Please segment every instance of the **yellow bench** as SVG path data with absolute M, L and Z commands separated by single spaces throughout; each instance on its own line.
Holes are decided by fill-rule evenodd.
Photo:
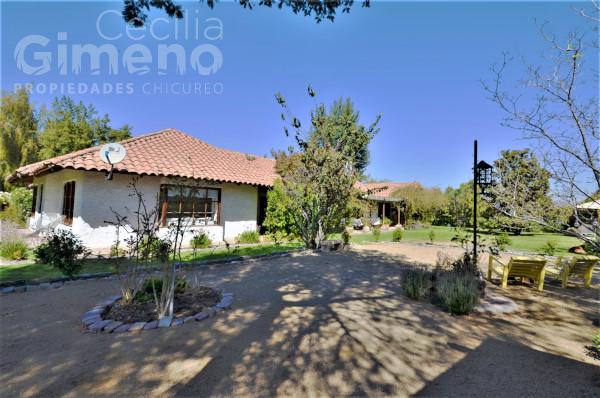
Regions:
M 593 256 L 577 256 L 572 258 L 564 258 L 560 257 L 558 261 L 558 269 L 549 268 L 548 273 L 562 281 L 562 288 L 567 287 L 569 276 L 581 276 L 584 280 L 584 285 L 587 289 L 591 287 L 591 283 L 593 270 L 600 260 L 600 258 Z
M 491 281 L 493 273 L 500 275 L 502 278 L 502 288 L 506 288 L 507 286 L 509 276 L 534 279 L 538 286 L 538 290 L 543 291 L 545 268 L 547 261 L 544 257 L 512 256 L 507 264 L 503 263 L 497 256 L 490 255 L 489 258 L 487 279 Z

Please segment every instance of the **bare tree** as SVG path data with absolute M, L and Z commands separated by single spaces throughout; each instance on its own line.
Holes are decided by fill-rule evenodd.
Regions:
M 579 10 L 584 16 L 585 29 L 572 31 L 562 39 L 548 32 L 545 24 L 538 25 L 540 33 L 548 44 L 548 52 L 539 64 L 526 66 L 526 77 L 512 86 L 507 86 L 504 79 L 511 60 L 506 54 L 500 64 L 492 66 L 493 78 L 491 82 L 484 82 L 484 87 L 490 97 L 506 114 L 503 125 L 521 131 L 525 139 L 529 140 L 551 176 L 554 198 L 561 204 L 570 207 L 579 229 L 569 229 L 568 233 L 589 243 L 600 251 L 597 220 L 577 207 L 583 202 L 600 203 L 598 195 L 600 191 L 599 135 L 598 122 L 598 43 L 595 39 L 597 32 L 598 4 L 593 2 L 591 11 Z M 561 229 L 555 221 L 526 208 L 500 208 L 496 206 L 499 211 L 511 216 L 538 223 L 550 228 Z

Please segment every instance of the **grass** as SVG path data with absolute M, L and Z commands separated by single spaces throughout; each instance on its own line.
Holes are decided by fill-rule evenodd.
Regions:
M 511 242 L 506 249 L 508 250 L 533 253 L 541 253 L 541 248 L 549 241 L 555 241 L 557 244 L 555 255 L 568 255 L 568 249 L 574 246 L 581 245 L 583 242 L 576 238 L 555 233 L 537 232 L 539 233 L 532 232 L 517 236 L 508 235 Z M 437 226 L 432 226 L 431 228 L 413 229 L 408 229 L 403 231 L 402 242 L 426 243 L 429 242 L 429 235 L 431 229 L 435 232 L 435 243 L 449 243 L 456 233 L 453 227 Z M 352 235 L 351 242 L 357 244 L 375 242 L 372 233 L 365 233 Z M 393 231 L 382 231 L 379 242 L 391 242 Z M 481 233 L 481 237 L 485 243 L 491 243 L 494 235 Z M 473 231 L 467 230 L 468 234 Z
M 254 256 L 289 251 L 301 247 L 301 244 L 293 242 L 278 245 L 270 244 L 242 247 L 238 249 L 232 249 L 228 251 L 224 248 L 204 250 L 197 252 L 194 259 L 192 252 L 186 252 L 182 253 L 182 261 L 185 262 L 210 260 L 231 258 L 239 256 Z M 47 280 L 64 276 L 59 271 L 47 264 L 24 264 L 20 265 L 12 265 L 0 267 L 0 283 L 12 282 L 16 281 Z M 107 259 L 89 259 L 85 261 L 81 274 L 90 273 L 115 272 L 112 265 Z

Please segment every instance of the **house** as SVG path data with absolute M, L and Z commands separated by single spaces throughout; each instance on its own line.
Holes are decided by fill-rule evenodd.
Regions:
M 392 225 L 404 225 L 406 222 L 404 207 L 405 200 L 400 197 L 396 197 L 393 195 L 396 190 L 409 186 L 420 187 L 420 184 L 416 182 L 357 182 L 356 187 L 365 194 L 365 198 L 373 203 L 376 208 L 376 213 L 368 215 L 371 217 L 378 217 L 381 219 L 385 218 L 389 219 Z
M 157 210 L 161 233 L 166 234 L 169 223 L 180 209 L 191 226 L 184 243 L 188 242 L 194 232 L 200 230 L 207 232 L 213 242 L 231 241 L 242 232 L 257 229 L 264 219 L 266 206 L 266 192 L 276 179 L 275 160 L 218 148 L 175 129 L 168 129 L 137 137 L 121 142 L 127 153 L 123 162 L 115 164 L 112 181 L 105 178 L 111 166 L 100 159 L 99 146 L 78 151 L 21 167 L 7 178 L 12 183 L 30 184 L 33 188 L 34 203 L 29 225 L 33 231 L 46 231 L 56 227 L 71 229 L 89 248 L 106 248 L 115 243 L 116 227 L 106 222 L 115 220 L 114 212 L 134 220 L 138 200 L 132 196 L 131 182 L 137 179 L 136 185 L 146 205 Z

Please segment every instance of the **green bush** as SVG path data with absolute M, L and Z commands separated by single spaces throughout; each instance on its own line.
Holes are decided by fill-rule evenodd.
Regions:
M 388 218 L 384 216 L 382 221 L 382 225 L 386 225 L 387 226 L 391 225 L 391 220 Z
M 540 248 L 540 252 L 544 254 L 549 256 L 553 256 L 555 253 L 557 249 L 557 242 L 552 240 L 547 242 Z
M 498 234 L 494 236 L 494 245 L 498 247 L 498 249 L 503 250 L 505 250 L 507 246 L 511 244 L 511 241 L 507 232 L 503 231 Z
M 245 231 L 243 232 L 237 236 L 236 241 L 240 244 L 252 244 L 259 243 L 260 241 L 260 236 L 258 232 L 256 231 Z
M 374 226 L 372 230 L 373 237 L 375 242 L 379 242 L 381 235 L 381 227 L 379 226 Z
M 27 255 L 28 249 L 27 245 L 24 240 L 17 238 L 12 238 L 0 242 L 0 257 L 10 260 L 18 260 L 25 259 Z
M 34 252 L 39 262 L 43 263 L 47 263 L 60 270 L 65 275 L 71 278 L 78 273 L 79 273 L 83 265 L 83 260 L 89 253 L 79 238 L 69 231 L 65 230 L 59 230 L 48 236 L 47 240 L 36 248 Z
M 208 248 L 212 245 L 212 242 L 208 234 L 204 231 L 199 231 L 198 233 L 194 235 L 190 242 L 193 249 Z
M 399 242 L 402 240 L 403 236 L 403 231 L 399 228 L 398 228 L 394 230 L 392 234 L 392 242 Z
M 13 189 L 8 197 L 8 206 L 2 213 L 2 218 L 22 226 L 25 225 L 30 214 L 32 205 L 32 191 L 29 189 L 20 187 Z M 6 196 L 4 196 L 3 203 L 6 202 Z
M 163 280 L 158 278 L 150 278 L 145 280 L 141 290 L 139 290 L 134 297 L 134 301 L 139 302 L 147 302 L 153 300 L 154 296 L 154 290 L 155 288 L 157 297 L 161 296 L 163 284 Z M 183 294 L 186 289 L 188 284 L 186 279 L 182 277 L 177 277 L 175 283 L 175 294 Z
M 594 337 L 593 342 L 593 346 L 598 353 L 600 353 L 600 332 Z
M 473 311 L 479 300 L 479 296 L 478 283 L 476 277 L 466 273 L 452 272 L 448 272 L 438 277 L 436 287 L 437 294 L 442 304 L 453 314 L 457 315 L 468 314 Z
M 402 281 L 402 287 L 404 294 L 410 298 L 417 300 L 425 296 L 431 287 L 431 272 L 425 269 L 416 268 L 414 269 L 409 269 L 404 273 Z
M 431 244 L 433 244 L 435 240 L 436 236 L 435 231 L 432 229 L 431 229 L 428 236 Z
M 344 230 L 341 235 L 343 242 L 345 246 L 349 245 L 351 238 L 351 236 L 349 232 L 345 229 Z

